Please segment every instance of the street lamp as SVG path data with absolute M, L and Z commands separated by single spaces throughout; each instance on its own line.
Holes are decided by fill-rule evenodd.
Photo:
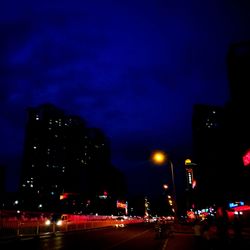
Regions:
M 174 172 L 174 167 L 173 163 L 169 158 L 168 156 L 164 151 L 160 150 L 155 150 L 157 151 L 153 151 L 151 155 L 151 160 L 154 164 L 159 165 L 163 165 L 168 163 L 170 164 L 171 174 L 173 190 L 173 195 L 175 202 L 175 214 L 177 214 L 177 210 L 176 193 L 175 181 Z

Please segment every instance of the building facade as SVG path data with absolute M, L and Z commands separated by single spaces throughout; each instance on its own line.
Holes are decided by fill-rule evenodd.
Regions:
M 228 148 L 228 152 L 230 155 L 231 161 L 227 164 L 230 164 L 232 169 L 236 166 L 239 173 L 239 182 L 235 184 L 238 186 L 235 192 L 240 196 L 239 199 L 246 199 L 250 200 L 248 189 L 250 178 L 250 168 L 249 164 L 244 165 L 243 157 L 246 155 L 250 148 L 250 135 L 249 131 L 250 125 L 249 117 L 250 111 L 249 87 L 250 83 L 250 41 L 236 43 L 231 45 L 228 52 L 227 60 L 228 76 L 230 96 L 229 102 L 227 103 L 226 108 L 227 113 L 226 120 L 228 138 L 227 142 Z M 233 177 L 231 181 L 235 181 Z M 236 198 L 237 194 L 235 194 Z
M 110 147 L 109 142 L 100 129 L 86 127 L 84 120 L 77 116 L 68 115 L 64 112 L 51 104 L 45 104 L 37 107 L 28 109 L 28 116 L 24 149 L 20 187 L 21 194 L 28 199 L 32 196 L 34 206 L 52 207 L 56 204 L 60 205 L 60 197 L 64 193 L 70 193 L 79 194 L 81 198 L 76 200 L 84 206 L 91 200 L 98 196 L 105 191 L 113 195 L 121 195 L 125 188 L 125 181 L 122 174 L 115 168 L 111 165 Z M 64 201 L 64 205 L 68 203 Z M 71 203 L 75 203 L 73 199 Z
M 224 159 L 225 141 L 224 124 L 225 118 L 224 120 L 225 113 L 224 108 L 220 107 L 198 104 L 194 106 L 193 115 L 193 143 L 194 161 L 197 165 L 196 168 L 197 202 L 199 206 L 203 207 L 210 204 L 217 203 L 223 200 L 227 192 L 227 188 L 229 184 L 229 180 L 227 178 L 227 170 Z
M 193 113 L 193 138 L 194 162 L 198 164 L 197 173 L 197 177 L 198 203 L 205 204 L 220 203 L 229 204 L 227 203 L 243 200 L 250 200 L 248 189 L 250 178 L 250 164 L 246 160 L 250 154 L 250 135 L 249 131 L 250 125 L 249 117 L 250 109 L 250 101 L 248 91 L 250 80 L 250 42 L 241 42 L 243 43 L 232 44 L 229 48 L 227 58 L 227 62 L 229 89 L 229 101 L 222 107 L 215 107 L 211 105 L 204 105 L 198 104 L 194 106 Z

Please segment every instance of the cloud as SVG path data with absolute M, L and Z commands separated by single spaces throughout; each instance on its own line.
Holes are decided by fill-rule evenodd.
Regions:
M 20 155 L 23 139 L 27 107 L 49 102 L 60 107 L 70 114 L 81 115 L 90 126 L 102 128 L 111 140 L 114 161 L 124 169 L 136 162 L 144 161 L 147 150 L 158 146 L 166 148 L 177 156 L 190 153 L 192 104 L 197 103 L 224 105 L 228 98 L 228 84 L 225 60 L 228 47 L 231 42 L 249 38 L 249 1 L 181 1 L 145 0 L 143 4 L 139 1 L 67 1 L 9 1 L 4 3 L 0 11 L 0 32 L 1 36 L 0 47 L 0 79 L 1 83 L 0 100 L 1 104 L 0 117 L 2 126 L 0 147 L 5 152 Z M 11 134 L 15 140 L 7 141 Z

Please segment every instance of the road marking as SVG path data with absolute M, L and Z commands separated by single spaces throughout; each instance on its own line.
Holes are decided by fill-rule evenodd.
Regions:
M 167 238 L 164 243 L 164 246 L 163 244 L 162 250 L 165 250 L 167 246 L 168 242 L 169 239 Z
M 140 233 L 139 233 L 127 239 L 121 241 L 115 244 L 114 245 L 107 248 L 105 249 L 112 249 L 120 245 L 125 243 L 126 242 L 131 240 L 144 234 L 148 232 L 149 231 L 151 231 L 151 229 L 146 230 L 144 232 Z

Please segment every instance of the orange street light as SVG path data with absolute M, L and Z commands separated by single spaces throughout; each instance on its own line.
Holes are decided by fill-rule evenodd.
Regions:
M 174 167 L 172 162 L 169 158 L 168 156 L 164 151 L 160 150 L 156 150 L 152 152 L 151 156 L 151 160 L 154 164 L 159 165 L 163 165 L 168 163 L 170 164 L 171 172 L 172 182 L 173 190 L 173 194 L 175 202 L 175 207 L 177 211 L 176 194 L 175 180 L 174 175 Z

